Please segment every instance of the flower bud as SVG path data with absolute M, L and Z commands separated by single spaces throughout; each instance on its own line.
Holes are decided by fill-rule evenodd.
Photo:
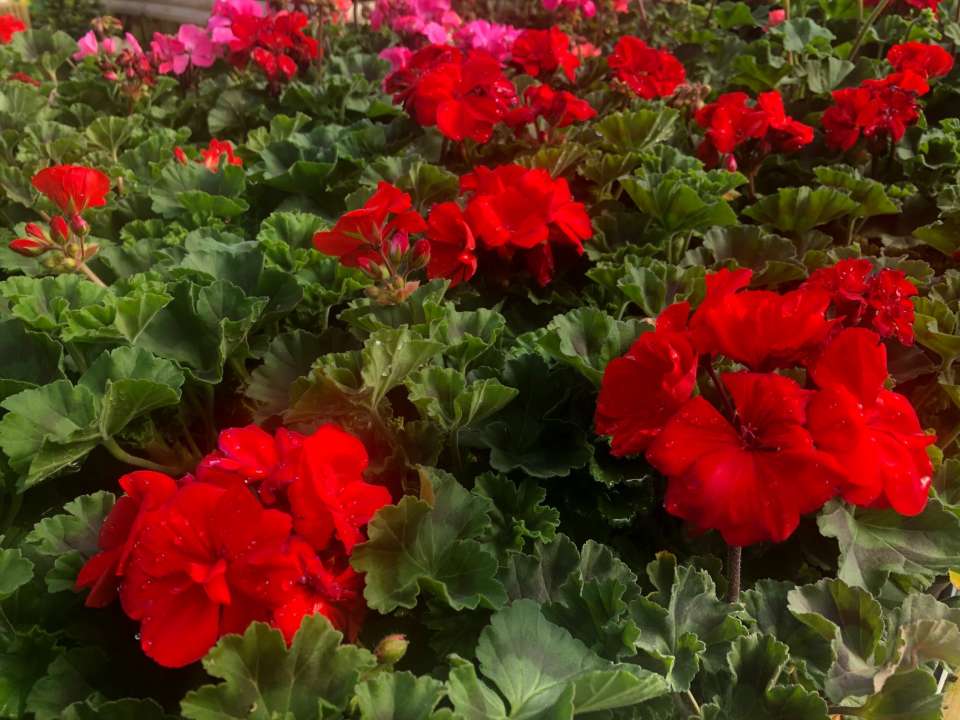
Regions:
M 183 165 L 188 165 L 188 159 L 184 150 L 180 147 L 175 147 L 173 152 L 175 160 L 179 163 Z
M 75 213 L 71 218 L 71 226 L 74 232 L 82 236 L 87 234 L 90 228 L 88 224 L 79 213 Z
M 31 238 L 17 238 L 9 243 L 10 250 L 25 257 L 37 257 L 41 255 L 45 252 L 50 249 L 46 244 Z
M 413 254 L 412 269 L 417 270 L 426 267 L 430 261 L 431 253 L 431 247 L 429 242 L 425 237 L 416 242 L 413 249 Z
M 69 238 L 71 233 L 68 225 L 65 219 L 61 216 L 55 216 L 50 222 L 51 233 L 55 241 L 61 244 L 66 242 Z
M 385 637 L 378 643 L 374 652 L 380 664 L 389 665 L 393 665 L 399 662 L 405 655 L 409 646 L 409 642 L 404 634 L 393 634 Z
M 25 232 L 32 237 L 36 239 L 44 242 L 47 240 L 46 235 L 41 227 L 34 223 L 28 223 L 25 227 Z
M 112 70 L 110 70 L 103 73 L 103 78 L 108 81 L 112 82 L 116 82 L 118 80 L 118 76 L 116 72 Z
M 99 250 L 99 245 L 95 243 L 92 243 L 85 246 L 83 261 L 87 261 L 94 257 Z
M 392 235 L 389 240 L 388 251 L 392 259 L 398 261 L 402 255 L 408 251 L 409 247 L 409 237 L 407 233 L 403 232 L 397 232 Z
M 61 263 L 61 267 L 68 270 L 74 270 L 77 266 L 77 262 L 74 258 L 68 257 L 64 257 Z
M 81 251 L 81 247 L 79 243 L 75 242 L 69 242 L 65 247 L 64 251 L 66 255 L 70 257 L 75 258 L 79 255 Z
M 736 159 L 732 153 L 727 155 L 725 159 L 725 165 L 726 169 L 730 172 L 736 172 L 738 167 Z

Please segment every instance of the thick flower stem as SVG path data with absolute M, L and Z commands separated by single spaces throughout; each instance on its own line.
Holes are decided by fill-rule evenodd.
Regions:
M 87 263 L 82 263 L 77 266 L 78 270 L 84 274 L 87 278 L 100 287 L 105 288 L 108 286 L 85 264 Z
M 162 473 L 173 476 L 179 475 L 179 470 L 176 468 L 168 467 L 131 454 L 122 449 L 116 441 L 112 438 L 108 438 L 103 441 L 104 447 L 108 450 L 113 457 L 120 461 L 133 466 Z
M 741 586 L 742 547 L 738 546 L 729 546 L 727 557 L 727 572 L 728 580 L 727 601 L 731 603 L 739 602 Z

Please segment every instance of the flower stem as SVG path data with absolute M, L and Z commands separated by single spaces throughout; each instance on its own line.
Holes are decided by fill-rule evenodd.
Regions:
M 84 274 L 87 278 L 100 287 L 105 288 L 108 286 L 96 274 L 95 272 L 88 267 L 86 263 L 80 263 L 77 267 L 78 270 Z
M 879 17 L 886 9 L 891 4 L 892 0 L 881 0 L 862 25 L 856 37 L 847 60 L 853 62 L 858 54 L 866 38 L 866 35 Z
M 169 475 L 174 476 L 179 474 L 179 470 L 176 468 L 165 466 L 131 454 L 122 449 L 116 441 L 112 438 L 107 438 L 102 441 L 104 446 L 112 456 L 124 463 L 145 469 L 163 473 Z
M 727 601 L 731 603 L 739 602 L 741 583 L 742 547 L 738 546 L 728 546 L 727 563 L 727 572 L 729 585 L 727 592 Z

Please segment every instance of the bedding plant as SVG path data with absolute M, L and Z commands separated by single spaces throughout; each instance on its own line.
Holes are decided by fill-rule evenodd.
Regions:
M 0 717 L 50 719 L 548 719 L 931 720 L 960 713 L 960 449 L 960 74 L 955 68 L 960 19 L 957 0 L 791 0 L 783 4 L 703 0 L 379 0 L 360 9 L 339 1 L 274 3 L 216 0 L 208 23 L 139 39 L 105 16 L 77 37 L 0 16 Z

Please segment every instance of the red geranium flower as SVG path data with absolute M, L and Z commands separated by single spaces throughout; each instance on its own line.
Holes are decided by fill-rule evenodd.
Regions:
M 300 570 L 294 560 L 284 549 L 291 532 L 291 516 L 277 510 L 264 509 L 247 489 L 240 486 L 230 490 L 198 482 L 185 485 L 164 507 L 162 517 L 145 525 L 135 546 L 121 590 L 122 607 L 130 617 L 141 622 L 141 644 L 145 653 L 163 666 L 180 667 L 200 659 L 223 634 L 241 632 L 253 621 L 270 619 L 271 609 L 281 604 Z
M 7 44 L 11 42 L 14 35 L 27 30 L 26 24 L 19 18 L 11 14 L 4 14 L 0 16 L 0 44 Z
M 701 396 L 690 399 L 666 425 L 647 451 L 647 459 L 669 479 L 664 506 L 670 513 L 687 521 L 696 531 L 718 530 L 729 545 L 742 546 L 764 541 L 782 542 L 795 531 L 801 515 L 816 510 L 835 494 L 837 487 L 846 479 L 832 456 L 817 449 L 806 427 L 806 405 L 811 393 L 802 389 L 794 380 L 774 374 L 741 373 L 725 373 L 721 378 L 736 411 L 732 422 Z
M 340 541 L 347 553 L 364 538 L 359 528 L 367 523 L 376 511 L 391 501 L 390 493 L 385 487 L 364 482 L 363 475 L 368 463 L 366 449 L 358 439 L 328 423 L 303 440 L 301 455 L 301 472 L 288 489 L 288 495 L 297 533 L 310 543 L 315 550 L 325 550 L 334 536 Z
M 288 644 L 292 641 L 305 616 L 319 613 L 328 618 L 334 626 L 343 632 L 349 642 L 355 642 L 367 610 L 362 598 L 363 580 L 348 564 L 341 569 L 330 569 L 309 545 L 299 540 L 294 540 L 290 549 L 300 565 L 299 579 L 292 585 L 285 601 L 273 611 L 272 624 L 282 632 Z
M 902 272 L 886 269 L 874 274 L 874 266 L 869 260 L 863 259 L 840 260 L 836 265 L 814 271 L 803 287 L 820 289 L 830 295 L 833 309 L 846 327 L 862 326 L 871 328 L 883 337 L 894 337 L 905 345 L 912 345 L 914 341 L 913 327 L 915 315 L 915 308 L 910 298 L 918 294 L 917 288 Z
M 686 326 L 691 306 L 685 302 L 670 306 L 658 318 L 655 331 L 642 334 L 625 355 L 609 362 L 604 373 L 596 409 L 595 424 L 597 434 L 612 436 L 612 455 L 620 456 L 642 453 L 656 437 L 664 426 L 690 397 L 696 383 L 698 355 Z
M 671 95 L 686 78 L 685 69 L 676 57 L 667 51 L 651 48 L 641 39 L 631 36 L 623 36 L 616 44 L 612 53 L 608 59 L 608 65 L 614 72 L 617 79 L 625 83 L 635 94 L 644 99 L 652 99 Z
M 541 116 L 551 127 L 564 128 L 574 123 L 588 120 L 596 116 L 596 110 L 586 101 L 567 91 L 557 91 L 547 85 L 529 86 L 524 93 L 526 105 L 512 110 L 505 119 L 507 124 L 519 129 L 523 126 L 534 122 Z
M 64 212 L 72 215 L 81 214 L 88 208 L 106 206 L 106 195 L 110 189 L 110 178 L 98 170 L 83 166 L 67 165 L 59 165 L 42 170 L 33 177 L 32 184 L 41 193 L 47 197 Z
M 786 114 L 781 95 L 776 91 L 771 91 L 758 96 L 755 106 L 748 106 L 749 96 L 741 92 L 727 93 L 697 111 L 694 121 L 706 130 L 704 141 L 698 149 L 698 154 L 708 167 L 716 167 L 723 156 L 728 156 L 745 147 L 736 164 L 755 167 L 771 152 L 793 152 L 813 141 L 813 128 L 791 118 Z
M 27 74 L 22 72 L 16 72 L 9 75 L 8 80 L 31 85 L 35 87 L 41 87 L 41 82 Z
M 470 193 L 466 214 L 471 227 L 487 249 L 496 250 L 504 259 L 511 259 L 517 251 L 526 252 L 525 259 L 541 286 L 549 282 L 553 272 L 553 245 L 558 243 L 571 246 L 579 255 L 583 252 L 583 241 L 592 237 L 592 226 L 583 204 L 574 200 L 565 179 L 553 179 L 545 169 L 529 169 L 513 164 L 490 169 L 483 166 L 461 178 L 461 190 Z
M 900 87 L 914 90 L 919 96 L 929 91 L 928 79 L 947 75 L 955 64 L 952 57 L 942 46 L 917 42 L 909 42 L 893 46 L 887 54 L 887 60 L 898 74 L 896 81 Z
M 218 172 L 221 158 L 226 157 L 227 164 L 237 166 L 243 166 L 243 159 L 236 155 L 235 156 L 233 144 L 228 141 L 223 141 L 216 139 L 212 139 L 209 144 L 208 148 L 199 150 L 203 161 L 208 170 L 212 172 Z
M 421 117 L 435 117 L 435 108 L 431 110 L 416 107 L 417 96 L 416 91 L 420 81 L 426 74 L 441 66 L 458 65 L 462 62 L 462 52 L 454 46 L 434 44 L 423 47 L 412 54 L 408 62 L 402 67 L 390 73 L 384 81 L 384 90 L 393 95 L 394 102 L 403 105 L 406 111 L 413 116 L 422 125 Z
M 907 127 L 918 119 L 919 115 L 916 103 L 916 89 L 907 89 L 898 84 L 905 79 L 894 75 L 882 80 L 867 80 L 857 87 L 833 91 L 834 105 L 827 108 L 822 117 L 828 145 L 837 149 L 848 150 L 854 146 L 861 135 L 869 139 L 884 142 L 889 140 L 895 143 L 901 139 Z
M 244 67 L 252 59 L 263 71 L 272 84 L 288 80 L 294 76 L 301 65 L 306 65 L 319 56 L 320 46 L 316 39 L 305 34 L 304 30 L 309 23 L 309 18 L 302 12 L 280 11 L 260 17 L 251 13 L 238 14 L 233 18 L 230 28 L 234 38 L 230 41 L 230 60 L 236 67 Z
M 877 334 L 865 329 L 854 328 L 845 330 L 834 339 L 811 369 L 810 374 L 820 390 L 809 404 L 809 427 L 818 447 L 835 456 L 848 473 L 842 494 L 848 502 L 869 507 L 891 507 L 902 515 L 918 515 L 925 507 L 931 483 L 932 465 L 925 449 L 937 439 L 923 432 L 915 411 L 906 397 L 883 388 L 888 376 L 886 350 Z
M 752 275 L 750 270 L 722 271 L 706 276 L 707 294 L 690 323 L 696 346 L 704 353 L 721 354 L 758 371 L 793 366 L 821 347 L 826 340 L 832 325 L 824 316 L 831 300 L 828 294 L 816 289 L 800 289 L 783 294 L 767 291 L 741 291 L 749 282 Z
M 174 479 L 160 473 L 149 471 L 136 471 L 120 478 L 119 483 L 125 494 L 119 498 L 101 526 L 99 537 L 100 552 L 89 559 L 79 573 L 75 585 L 75 589 L 91 588 L 85 603 L 88 607 L 104 607 L 114 600 L 132 550 L 144 525 L 152 514 L 156 512 L 176 493 L 177 484 Z
M 511 52 L 511 62 L 521 67 L 527 75 L 538 78 L 541 74 L 548 75 L 561 68 L 568 80 L 573 83 L 580 60 L 570 49 L 570 37 L 556 26 L 546 30 L 527 29 L 520 33 L 514 42 Z
M 358 267 L 364 263 L 380 261 L 394 235 L 421 232 L 426 229 L 426 224 L 421 216 L 413 210 L 410 196 L 389 183 L 381 182 L 376 191 L 362 208 L 349 212 L 342 216 L 332 230 L 316 233 L 313 238 L 314 246 L 326 254 L 338 257 L 345 266 Z
M 450 279 L 453 286 L 470 279 L 477 271 L 477 259 L 475 255 L 476 243 L 473 233 L 459 206 L 452 201 L 433 205 L 428 220 L 427 235 L 430 245 L 430 258 L 427 270 L 429 279 L 442 278 Z

